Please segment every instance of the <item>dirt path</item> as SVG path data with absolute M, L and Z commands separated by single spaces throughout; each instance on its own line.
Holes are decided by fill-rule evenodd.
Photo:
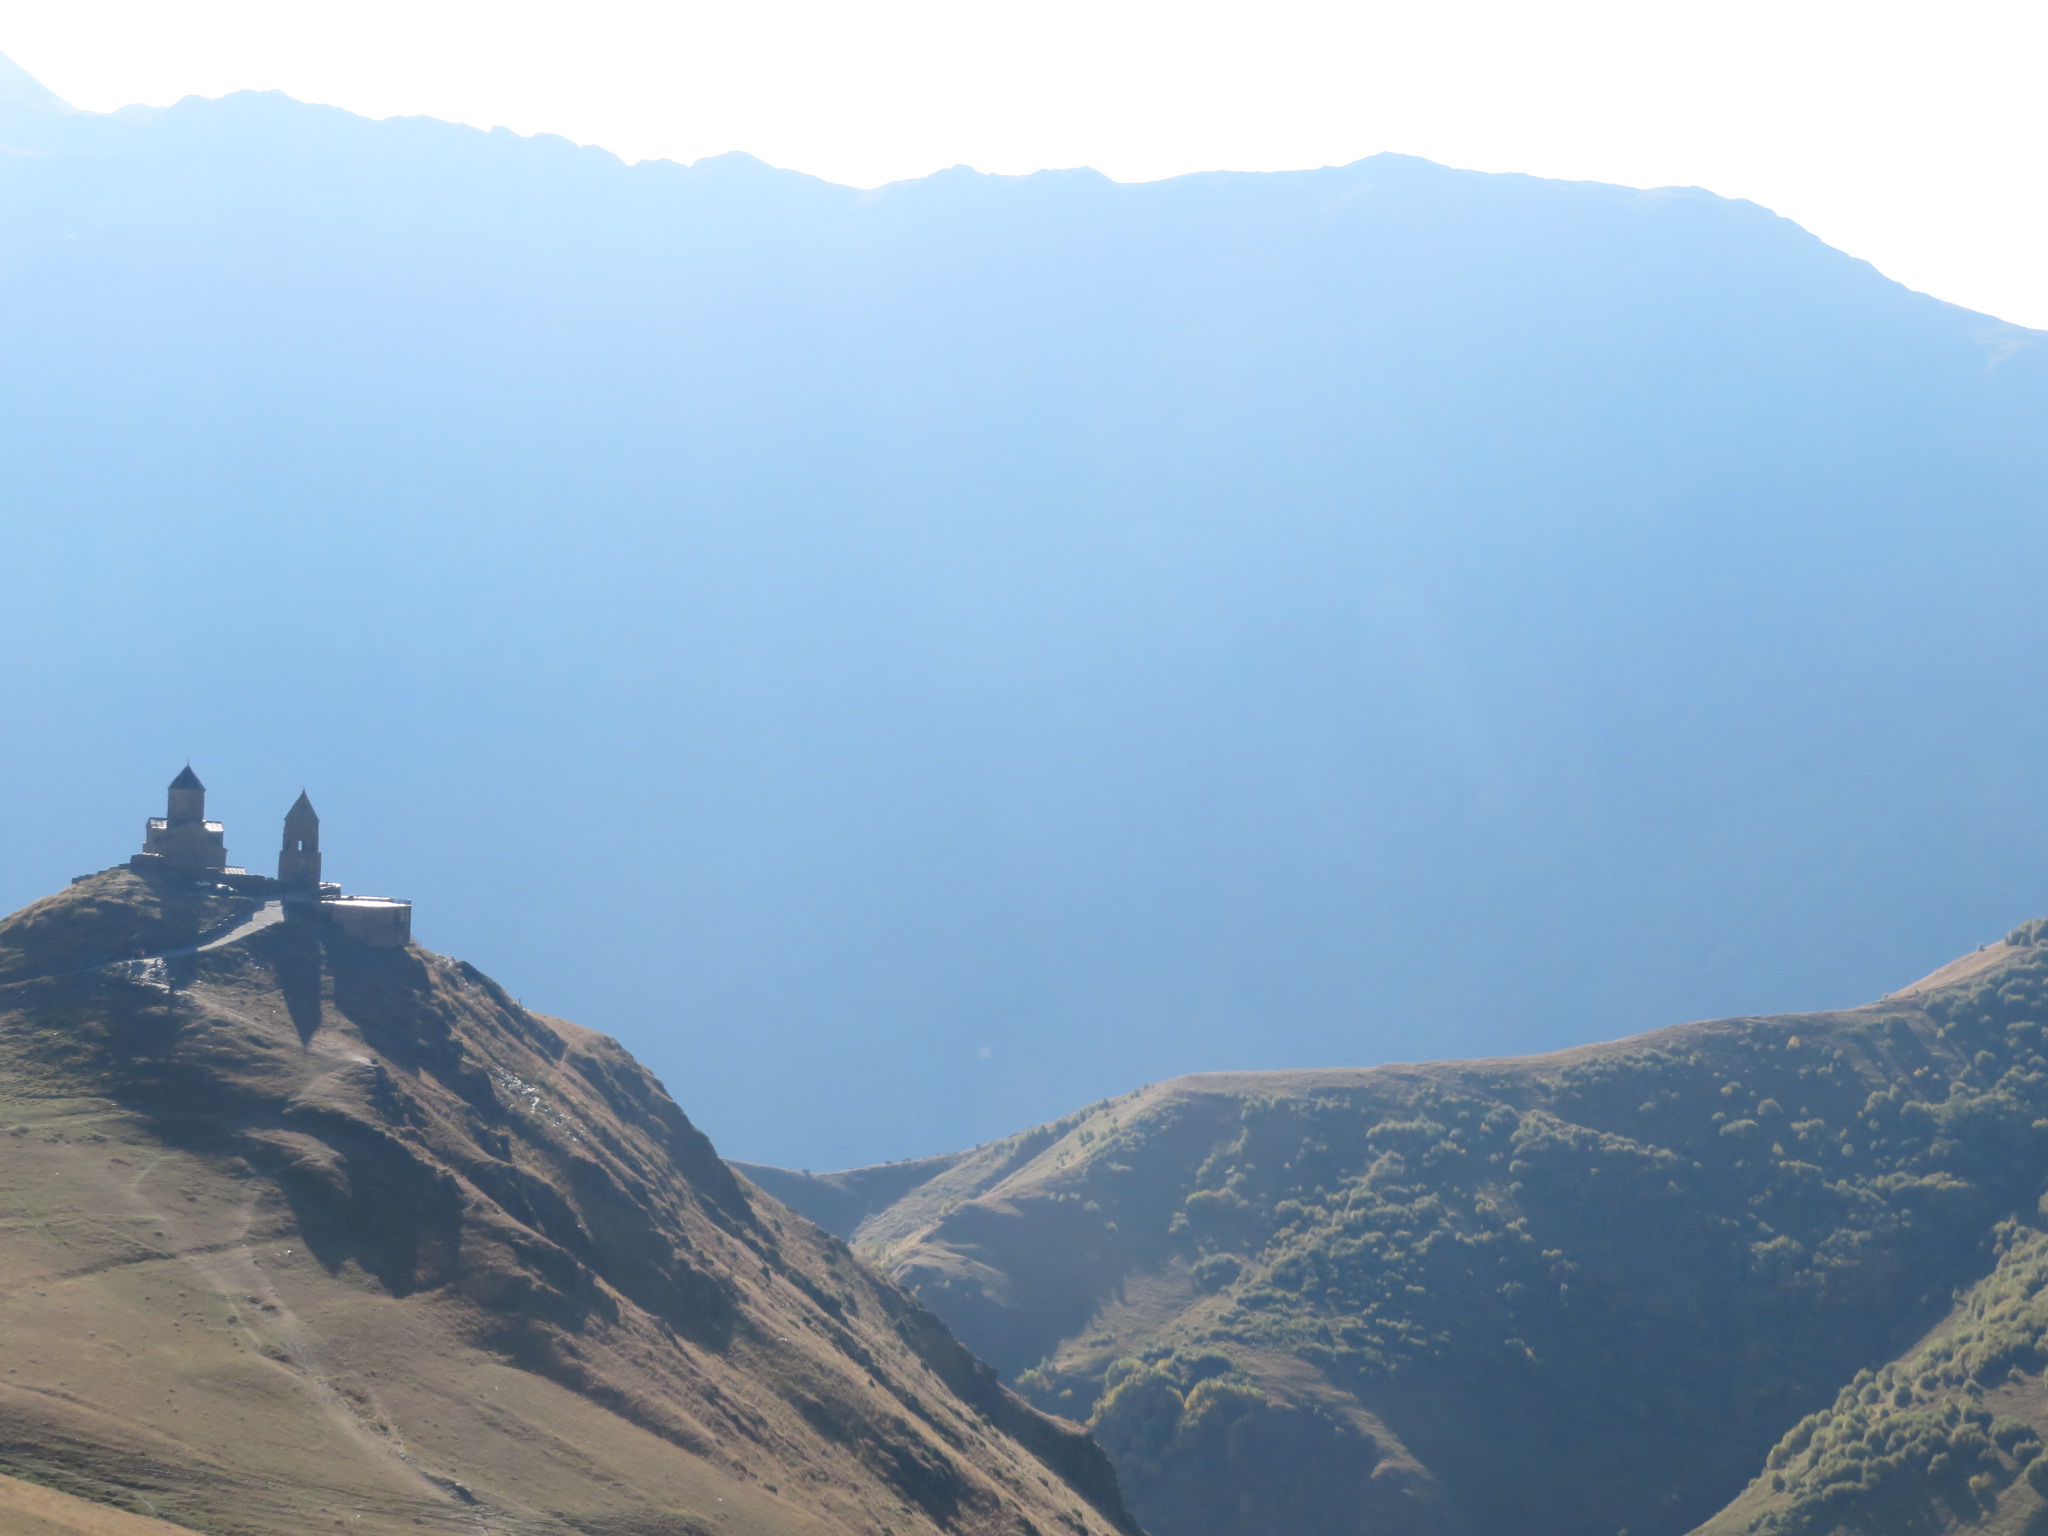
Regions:
M 284 920 L 283 902 L 274 900 L 263 903 L 254 914 L 227 931 L 213 938 L 189 947 L 164 952 L 159 955 L 144 957 L 151 959 L 165 959 L 214 950 L 239 941 Z

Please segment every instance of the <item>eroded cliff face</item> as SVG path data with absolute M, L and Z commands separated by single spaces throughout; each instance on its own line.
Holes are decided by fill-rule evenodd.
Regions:
M 0 1322 L 10 1349 L 0 1385 L 0 1461 L 68 1488 L 212 1531 L 486 1529 L 568 1533 L 1108 1532 L 1128 1527 L 1106 1460 L 1084 1433 L 1022 1405 L 939 1322 L 828 1236 L 736 1177 L 655 1081 L 605 1036 L 526 1011 L 475 969 L 417 948 L 370 949 L 318 925 L 280 924 L 218 950 L 189 947 L 244 915 L 240 899 L 118 870 L 85 881 L 0 923 Z

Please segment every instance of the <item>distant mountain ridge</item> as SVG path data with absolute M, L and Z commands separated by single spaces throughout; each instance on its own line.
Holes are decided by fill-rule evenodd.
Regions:
M 969 1152 L 915 1164 L 812 1176 L 748 1168 L 750 1178 L 833 1229 L 917 1294 L 1041 1405 L 1091 1421 L 1151 1536 L 1563 1536 L 1620 1529 L 1641 1536 L 1860 1536 L 1880 1532 L 2022 1532 L 2048 1523 L 2048 922 L 2039 922 L 1876 1004 L 1839 1013 L 1702 1022 L 1544 1057 L 1362 1069 L 1204 1075 L 1169 1081 Z
M 1466 173 L 1395 155 L 1320 170 L 1120 185 L 1085 170 L 999 178 L 959 169 L 865 193 L 729 156 L 686 167 L 413 118 L 378 122 L 260 92 L 111 114 L 58 112 L 17 78 L 0 113 L 0 646 L 38 660 L 0 681 L 0 705 L 72 750 L 12 766 L 1 869 L 17 903 L 127 847 L 104 808 L 141 800 L 167 758 L 201 751 L 231 820 L 288 800 L 321 763 L 320 805 L 357 860 L 526 999 L 600 1019 L 704 1111 L 733 1155 L 823 1167 L 939 1152 L 1187 1071 L 1531 1051 L 1683 1017 L 1826 1006 L 1872 995 L 2043 905 L 2048 730 L 2028 670 L 2048 638 L 2031 575 L 2048 555 L 2048 359 L 2036 335 L 1907 291 L 1764 209 L 1707 195 Z
M 228 946 L 194 952 L 192 939 L 258 903 L 183 875 L 120 869 L 88 877 L 0 922 L 0 1337 L 0 1471 L 52 1488 L 46 1500 L 0 1479 L 0 1527 L 96 1536 L 185 1528 L 230 1536 L 306 1531 L 507 1531 L 550 1536 L 909 1536 L 909 1532 L 1097 1536 L 1132 1530 L 1102 1453 L 1081 1432 L 1022 1404 L 928 1314 L 822 1233 L 734 1177 L 654 1079 L 607 1037 L 523 1009 L 481 971 L 416 947 L 372 946 L 318 920 L 271 924 Z
M 36 118 L 71 113 L 75 110 L 10 59 L 0 54 L 0 117 L 12 123 L 18 133 L 24 124 L 33 122 Z

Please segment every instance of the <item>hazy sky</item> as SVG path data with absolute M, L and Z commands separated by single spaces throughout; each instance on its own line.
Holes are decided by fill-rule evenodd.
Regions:
M 1635 2 L 1459 0 L 1393 5 L 1361 0 L 949 0 L 755 0 L 745 4 L 626 0 L 0 0 L 0 48 L 74 104 L 94 109 L 263 87 L 377 116 L 416 113 L 602 144 L 628 158 L 691 158 L 736 149 L 839 181 L 868 186 L 962 162 L 997 173 L 1086 164 L 1128 181 L 1214 168 L 1271 169 L 1338 163 L 1390 149 L 1461 166 L 1644 185 L 1693 184 L 1764 203 L 1912 286 L 2020 322 L 2048 328 L 2048 5 L 2039 0 Z

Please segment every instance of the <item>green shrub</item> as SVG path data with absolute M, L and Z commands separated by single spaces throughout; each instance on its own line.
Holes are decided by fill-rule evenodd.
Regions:
M 2041 924 L 2018 959 L 1965 986 L 1852 1014 L 1714 1024 L 1554 1062 L 1437 1067 L 1287 1093 L 1194 1095 L 1122 1126 L 1114 1164 L 1100 1154 L 1071 1175 L 1061 1197 L 1095 1202 L 1125 1243 L 1154 1242 L 1212 1296 L 1150 1341 L 1183 1415 L 1200 1384 L 1184 1363 L 1202 1349 L 1293 1354 L 1379 1410 L 1409 1400 L 1455 1405 L 1470 1432 L 1431 1451 L 1431 1472 L 1479 1497 L 1475 1528 L 1539 1532 L 1688 1529 L 1711 1517 L 1770 1458 L 1784 1530 L 1940 1489 L 1962 1498 L 1972 1476 L 2007 1486 L 2048 1456 L 1981 1409 L 1981 1394 L 2048 1361 L 2048 1339 L 2009 1280 L 2032 1265 L 2048 1163 L 2048 949 Z M 1172 1408 L 1157 1384 L 1118 1402 L 1093 1355 L 1077 1350 L 1068 1374 L 1033 1375 L 1031 1391 L 1049 1406 L 1094 1401 L 1110 1436 Z M 1996 1263 L 1981 1316 L 1882 1371 L 1869 1368 L 1910 1348 Z
M 1238 1256 L 1228 1253 L 1213 1253 L 1203 1257 L 1192 1266 L 1191 1275 L 1197 1287 L 1206 1292 L 1213 1293 L 1223 1290 L 1235 1281 L 1242 1271 L 1243 1263 Z

